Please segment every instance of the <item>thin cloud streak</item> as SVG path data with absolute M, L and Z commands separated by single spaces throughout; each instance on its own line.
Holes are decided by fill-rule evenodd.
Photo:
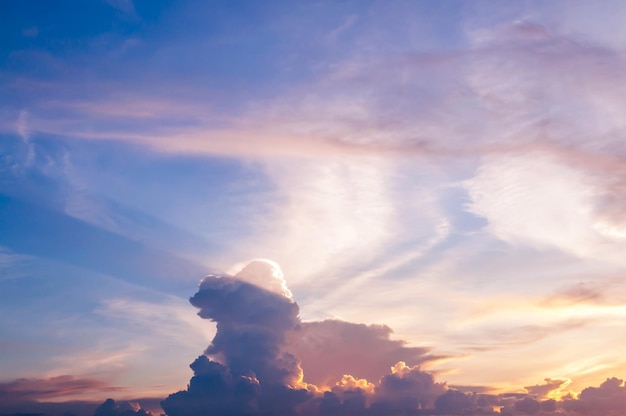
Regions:
M 599 151 L 607 161 L 614 157 L 614 153 L 605 154 L 601 145 L 587 146 L 580 139 L 592 133 L 600 143 L 611 142 L 611 130 L 590 132 L 588 125 L 571 136 L 560 130 L 577 110 L 566 103 L 567 96 L 564 89 L 548 88 L 540 103 L 531 92 L 565 71 L 569 78 L 560 78 L 557 85 L 581 83 L 591 85 L 576 96 L 581 106 L 588 106 L 595 117 L 607 117 L 610 109 L 620 104 L 621 97 L 609 86 L 620 83 L 621 72 L 610 68 L 623 66 L 621 57 L 611 51 L 580 44 L 552 33 L 538 38 L 528 37 L 522 21 L 482 38 L 473 50 L 458 52 L 453 58 L 409 57 L 397 63 L 420 74 L 431 66 L 457 83 L 442 82 L 441 86 L 464 83 L 465 102 L 492 122 L 480 128 L 468 116 L 467 107 L 462 114 L 445 95 L 457 92 L 444 89 L 434 96 L 440 110 L 439 117 L 455 117 L 457 121 L 435 123 L 431 120 L 402 121 L 398 114 L 391 113 L 392 119 L 385 120 L 389 111 L 379 111 L 379 103 L 385 99 L 406 100 L 392 95 L 394 83 L 388 76 L 389 62 L 358 64 L 347 74 L 320 79 L 315 89 L 294 92 L 293 97 L 257 104 L 239 117 L 221 120 L 231 127 L 171 128 L 169 134 L 154 132 L 147 134 L 120 129 L 76 130 L 70 117 L 59 126 L 60 118 L 39 120 L 38 131 L 80 138 L 129 140 L 141 142 L 165 151 L 215 154 L 237 156 L 272 156 L 270 149 L 290 155 L 370 154 L 444 156 L 461 156 L 516 151 L 527 146 L 555 146 L 554 151 L 566 150 L 572 146 L 588 151 Z M 171 119 L 172 109 L 193 125 L 220 114 L 204 104 L 200 107 L 184 101 L 151 101 L 140 103 L 141 112 L 137 113 L 137 102 L 121 98 L 120 102 L 103 103 L 59 102 L 59 107 L 68 106 L 97 121 L 99 117 L 121 115 L 125 120 L 147 117 Z M 522 63 L 506 78 L 496 69 L 498 61 Z M 371 96 L 331 92 L 361 87 L 366 81 Z M 411 109 L 420 103 L 419 98 L 430 99 L 417 88 L 414 95 L 409 95 Z M 556 108 L 549 120 L 536 117 L 535 113 L 543 108 Z M 610 118 L 608 125 L 620 132 L 619 118 Z M 413 88 L 421 83 L 415 76 L 404 83 Z M 514 85 L 529 94 L 510 94 Z M 513 124 L 513 128 L 499 129 L 505 121 Z M 470 146 L 463 143 L 468 136 L 474 136 Z M 365 81 L 359 77 L 366 74 L 375 74 Z M 508 38 L 500 36 L 502 30 L 511 34 Z M 437 137 L 447 137 L 446 142 L 438 142 Z M 503 44 L 494 46 L 490 37 Z M 519 78 L 514 84 L 511 75 Z M 533 77 L 539 71 L 543 76 Z
M 63 399 L 65 400 L 81 398 L 82 395 L 104 392 L 118 393 L 124 389 L 120 387 L 110 386 L 105 380 L 75 378 L 69 375 L 63 375 L 44 379 L 30 379 L 26 378 L 0 383 L 0 399 L 4 402 L 16 402 L 36 400 Z

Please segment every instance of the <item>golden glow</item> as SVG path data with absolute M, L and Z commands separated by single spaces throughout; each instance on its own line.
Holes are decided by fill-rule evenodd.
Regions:
M 421 370 L 420 366 L 415 366 L 411 367 L 407 365 L 404 361 L 400 361 L 395 364 L 395 365 L 391 367 L 391 370 L 392 374 L 396 374 L 400 376 L 403 376 L 413 370 Z
M 350 375 L 343 375 L 340 381 L 336 382 L 336 386 L 341 388 L 343 390 L 353 390 L 359 388 L 368 393 L 371 394 L 374 392 L 375 386 L 366 379 L 358 379 Z

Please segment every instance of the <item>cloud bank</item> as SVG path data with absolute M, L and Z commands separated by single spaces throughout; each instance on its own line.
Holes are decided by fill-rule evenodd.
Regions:
M 544 384 L 525 387 L 525 393 L 497 394 L 464 392 L 437 380 L 434 374 L 423 370 L 420 365 L 436 358 L 425 348 L 408 347 L 401 341 L 390 339 L 391 329 L 381 325 L 366 325 L 334 320 L 302 322 L 299 317 L 299 306 L 285 289 L 277 264 L 256 259 L 236 275 L 209 275 L 202 280 L 198 291 L 189 301 L 199 309 L 199 316 L 217 323 L 217 332 L 211 344 L 190 366 L 194 373 L 186 390 L 172 394 L 160 403 L 168 416 L 225 415 L 447 415 L 626 415 L 626 388 L 622 380 L 613 377 L 600 386 L 585 388 L 578 397 L 563 390 L 570 382 L 563 379 L 546 379 Z
M 194 373 L 186 389 L 172 394 L 159 403 L 167 416 L 233 415 L 248 416 L 266 415 L 319 416 L 460 415 L 626 416 L 626 385 L 621 378 L 610 378 L 597 387 L 586 387 L 579 395 L 567 390 L 570 380 L 546 378 L 542 384 L 528 386 L 517 392 L 495 394 L 487 387 L 453 387 L 420 366 L 443 357 L 432 354 L 428 348 L 408 346 L 403 341 L 391 339 L 392 330 L 384 325 L 367 325 L 335 320 L 304 322 L 299 317 L 299 307 L 285 283 L 282 272 L 276 263 L 265 260 L 254 260 L 235 275 L 210 275 L 204 278 L 190 302 L 199 309 L 198 316 L 217 323 L 217 331 L 210 345 L 190 366 Z M 151 412 L 133 402 L 116 402 L 110 398 L 98 406 L 84 402 L 49 403 L 95 391 L 121 392 L 123 388 L 111 386 L 103 380 L 77 378 L 66 375 L 43 379 L 21 379 L 0 383 L 0 414 L 32 414 L 62 415 L 65 408 L 78 415 L 109 416 L 151 416 Z
M 0 384 L 0 401 L 5 403 L 10 402 L 16 402 L 64 397 L 75 397 L 87 393 L 97 391 L 117 391 L 122 390 L 118 387 L 111 386 L 103 380 L 84 378 L 78 378 L 68 375 L 63 375 L 45 379 L 31 378 L 23 378 L 1 383 Z

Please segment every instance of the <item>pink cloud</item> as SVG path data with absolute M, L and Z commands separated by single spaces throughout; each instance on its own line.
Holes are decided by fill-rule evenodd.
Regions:
M 24 401 L 39 400 L 80 396 L 86 393 L 103 392 L 113 392 L 125 390 L 124 388 L 112 386 L 105 381 L 96 379 L 80 378 L 76 378 L 70 375 L 62 375 L 45 379 L 29 378 L 23 378 L 1 383 L 0 384 L 0 397 L 7 401 Z

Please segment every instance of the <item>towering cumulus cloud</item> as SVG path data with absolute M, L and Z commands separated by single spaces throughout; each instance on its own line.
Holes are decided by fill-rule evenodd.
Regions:
M 199 316 L 217 322 L 217 332 L 211 344 L 202 355 L 190 365 L 194 373 L 186 390 L 171 395 L 161 403 L 168 416 L 232 415 L 360 414 L 366 412 L 397 410 L 405 411 L 433 406 L 437 396 L 445 392 L 447 386 L 435 382 L 431 375 L 401 362 L 396 363 L 391 374 L 380 374 L 377 385 L 360 376 L 376 376 L 381 360 L 397 360 L 386 363 L 387 373 L 400 357 L 422 363 L 429 358 L 424 349 L 405 347 L 402 342 L 389 339 L 391 331 L 388 327 L 360 325 L 337 321 L 302 323 L 299 318 L 299 306 L 292 299 L 277 265 L 268 261 L 257 260 L 249 264 L 235 276 L 222 276 L 210 275 L 204 278 L 197 293 L 189 301 L 199 309 Z M 302 361 L 295 355 L 299 351 L 306 356 L 307 364 L 316 367 L 313 379 L 324 386 L 312 384 L 301 368 Z M 349 357 L 351 352 L 363 362 L 347 359 L 341 364 L 341 357 Z M 370 343 L 372 347 L 369 353 L 363 352 Z M 366 364 L 370 358 L 374 365 L 370 367 Z M 321 347 L 328 352 L 326 358 Z M 315 353 L 321 354 L 315 359 Z
M 266 414 L 295 414 L 295 406 L 310 399 L 310 393 L 301 386 L 301 371 L 297 358 L 283 350 L 287 333 L 298 330 L 298 305 L 284 292 L 270 289 L 282 289 L 282 285 L 270 285 L 268 290 L 253 284 L 250 280 L 258 284 L 259 275 L 268 274 L 268 283 L 280 278 L 271 275 L 272 265 L 257 261 L 247 266 L 236 278 L 210 275 L 201 282 L 199 290 L 191 299 L 191 303 L 200 309 L 199 316 L 217 322 L 217 334 L 203 355 L 190 364 L 194 373 L 187 390 L 172 395 L 162 402 L 162 406 L 169 416 L 194 415 L 204 415 L 210 412 L 221 415 Z
M 419 365 L 434 358 L 426 349 L 405 346 L 403 342 L 390 339 L 391 330 L 387 326 L 355 324 L 341 321 L 302 322 L 299 317 L 299 306 L 293 300 L 277 264 L 264 260 L 255 260 L 234 276 L 209 275 L 203 279 L 197 292 L 189 301 L 200 310 L 198 314 L 217 323 L 217 332 L 211 344 L 190 366 L 194 373 L 186 390 L 174 393 L 160 403 L 168 416 L 243 415 L 296 416 L 483 415 L 565 415 L 626 414 L 620 410 L 626 405 L 626 388 L 620 379 L 609 379 L 598 388 L 586 388 L 577 399 L 568 394 L 558 401 L 547 397 L 567 384 L 567 380 L 546 379 L 546 384 L 526 387 L 527 393 L 503 394 L 469 394 L 448 387 L 445 383 L 437 382 L 432 374 L 421 370 Z

